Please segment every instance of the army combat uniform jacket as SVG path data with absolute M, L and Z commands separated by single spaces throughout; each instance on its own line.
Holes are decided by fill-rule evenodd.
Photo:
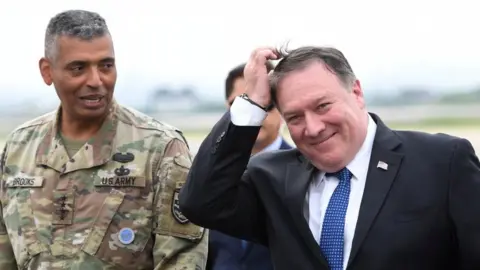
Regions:
M 114 103 L 107 118 L 98 133 L 84 144 L 74 155 L 69 156 L 57 129 L 58 111 L 50 113 L 24 124 L 13 131 L 7 140 L 0 164 L 0 270 L 23 269 L 47 270 L 66 269 L 90 270 L 101 269 L 169 269 L 196 270 L 205 268 L 207 249 L 207 231 L 189 222 L 178 209 L 178 192 L 185 180 L 191 164 L 191 156 L 183 136 L 173 128 L 133 110 Z

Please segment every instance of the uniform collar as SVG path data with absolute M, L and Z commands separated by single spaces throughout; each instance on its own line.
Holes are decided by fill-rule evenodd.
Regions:
M 36 154 L 36 164 L 49 167 L 61 173 L 67 173 L 73 171 L 101 165 L 107 162 L 111 157 L 114 139 L 115 139 L 118 120 L 117 114 L 118 104 L 113 100 L 108 114 L 102 126 L 95 136 L 89 139 L 81 149 L 70 159 L 58 131 L 59 122 L 61 115 L 61 105 L 57 108 L 55 120 L 51 122 L 39 144 Z

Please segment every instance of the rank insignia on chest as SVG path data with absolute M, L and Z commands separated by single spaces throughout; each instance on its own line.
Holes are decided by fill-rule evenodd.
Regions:
M 130 174 L 130 170 L 127 168 L 125 168 L 122 164 L 120 168 L 116 168 L 114 171 L 115 175 L 120 176 L 125 176 Z

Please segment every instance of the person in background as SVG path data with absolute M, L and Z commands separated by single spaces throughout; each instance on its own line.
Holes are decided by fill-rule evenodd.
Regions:
M 217 231 L 210 231 L 209 250 L 207 265 L 207 269 L 212 270 L 273 270 L 271 259 L 268 249 L 264 246 L 236 238 Z M 252 150 L 252 154 L 281 149 L 288 149 L 292 148 L 280 134 L 280 130 L 282 123 L 282 119 L 280 114 L 276 108 L 272 107 L 268 112 L 267 116 L 261 127 Z M 245 64 L 241 64 L 234 68 L 229 72 L 225 81 L 225 96 L 228 109 L 229 109 L 235 98 L 245 92 L 245 81 L 243 75 Z M 273 70 L 273 65 L 268 63 L 268 71 Z
M 45 37 L 45 54 L 39 62 L 39 69 L 45 83 L 54 87 L 62 105 L 57 110 L 22 124 L 11 133 L 1 154 L 0 175 L 0 270 L 24 269 L 33 270 L 87 269 L 92 270 L 116 269 L 195 270 L 206 269 L 208 231 L 190 222 L 178 209 L 178 192 L 185 181 L 191 162 L 191 155 L 186 141 L 180 131 L 130 108 L 118 104 L 113 97 L 117 74 L 113 41 L 105 20 L 97 13 L 80 10 L 68 10 L 53 17 L 48 24 Z
M 273 106 L 268 108 L 268 113 L 260 128 L 260 130 L 252 150 L 252 155 L 265 151 L 271 150 L 286 149 L 292 148 L 280 134 L 283 121 L 280 112 Z M 229 110 L 236 97 L 244 93 L 245 93 L 245 80 L 243 74 L 246 63 L 243 63 L 234 68 L 229 72 L 225 81 L 225 96 Z M 267 62 L 267 70 L 270 72 L 273 68 L 272 62 Z

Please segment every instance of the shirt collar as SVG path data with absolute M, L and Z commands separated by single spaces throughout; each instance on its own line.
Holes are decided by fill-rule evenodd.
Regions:
M 358 179 L 366 179 L 367 174 L 370 161 L 370 157 L 372 150 L 377 126 L 369 114 L 368 117 L 368 121 L 367 134 L 363 144 L 359 151 L 351 162 L 346 166 L 349 171 Z
M 264 148 L 260 151 L 258 153 L 269 151 L 278 150 L 280 149 L 282 142 L 282 137 L 280 136 L 278 136 L 272 143 Z

